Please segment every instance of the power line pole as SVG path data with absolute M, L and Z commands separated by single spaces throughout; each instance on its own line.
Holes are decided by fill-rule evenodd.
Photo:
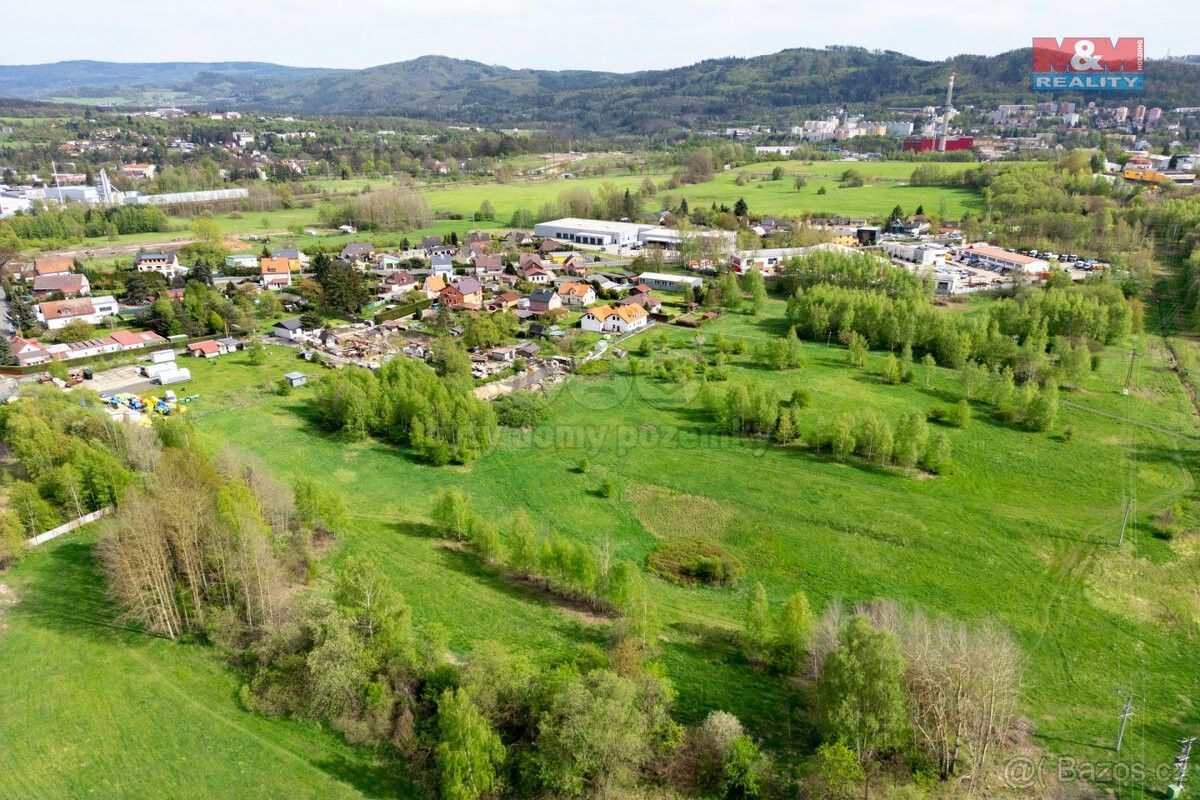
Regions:
M 1168 798 L 1178 798 L 1182 793 L 1187 774 L 1190 751 L 1195 740 L 1195 736 L 1180 740 L 1180 752 L 1175 758 L 1176 774 L 1171 784 L 1169 784 L 1167 794 Z
M 1134 363 L 1136 355 L 1136 349 L 1131 349 L 1130 354 L 1130 361 L 1128 366 L 1122 395 L 1129 395 L 1133 373 Z
M 1117 546 L 1120 548 L 1123 544 L 1123 540 L 1126 529 L 1132 506 L 1132 498 L 1126 500 L 1125 508 L 1120 530 Z M 1118 751 L 1119 749 L 1119 742 L 1118 744 Z
M 1132 702 L 1132 695 L 1127 694 L 1125 700 L 1124 705 L 1119 717 L 1119 723 L 1115 747 L 1116 752 L 1119 753 L 1121 749 L 1123 738 L 1128 720 L 1135 713 Z

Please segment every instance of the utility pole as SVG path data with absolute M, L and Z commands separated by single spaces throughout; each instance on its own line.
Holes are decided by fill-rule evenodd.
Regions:
M 1174 761 L 1176 769 L 1176 774 L 1168 788 L 1167 797 L 1173 800 L 1181 796 L 1186 778 L 1190 753 L 1195 736 L 1180 740 L 1180 750 Z
M 1134 363 L 1136 356 L 1136 349 L 1131 349 L 1130 354 L 1130 361 L 1127 370 L 1124 386 L 1122 394 L 1127 396 L 1130 392 L 1131 383 L 1133 374 Z
M 1123 544 L 1123 540 L 1132 506 L 1132 499 L 1127 499 L 1119 535 L 1119 539 L 1117 545 L 1119 549 Z M 1118 751 L 1119 749 L 1119 739 L 1118 741 Z
M 1132 703 L 1132 695 L 1127 694 L 1125 700 L 1124 705 L 1119 717 L 1119 723 L 1115 747 L 1116 753 L 1120 752 L 1127 723 L 1129 718 L 1134 715 L 1134 709 Z

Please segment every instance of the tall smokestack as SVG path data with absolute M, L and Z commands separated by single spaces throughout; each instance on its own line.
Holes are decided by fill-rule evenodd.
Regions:
M 938 148 L 940 152 L 945 152 L 949 131 L 950 114 L 952 106 L 952 100 L 955 78 L 955 73 L 952 72 L 949 78 L 943 117 L 942 135 L 941 135 Z

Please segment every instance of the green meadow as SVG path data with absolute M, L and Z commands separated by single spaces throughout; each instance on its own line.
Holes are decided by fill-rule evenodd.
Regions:
M 693 723 L 715 708 L 730 710 L 786 759 L 809 746 L 803 701 L 786 683 L 746 665 L 734 643 L 749 586 L 761 580 L 774 604 L 802 588 L 816 607 L 886 598 L 970 623 L 993 620 L 1012 633 L 1025 655 L 1022 714 L 1032 720 L 1035 745 L 1076 758 L 1109 760 L 1120 691 L 1133 691 L 1137 712 L 1126 735 L 1127 752 L 1152 765 L 1170 761 L 1176 741 L 1198 722 L 1189 698 L 1200 675 L 1191 641 L 1200 611 L 1193 584 L 1200 557 L 1193 533 L 1166 542 L 1154 536 L 1153 513 L 1195 495 L 1196 445 L 1200 424 L 1160 340 L 1137 336 L 1133 391 L 1122 395 L 1128 350 L 1111 347 L 1083 387 L 1064 392 L 1058 434 L 1036 434 L 999 422 L 979 403 L 966 429 L 947 429 L 955 465 L 948 475 L 926 478 L 718 433 L 689 388 L 643 376 L 574 377 L 550 391 L 551 419 L 533 431 L 504 431 L 493 449 L 470 467 L 431 467 L 379 442 L 348 443 L 315 428 L 306 410 L 311 387 L 282 398 L 264 388 L 298 365 L 293 349 L 271 348 L 267 364 L 253 367 L 242 353 L 195 363 L 186 392 L 201 395 L 186 412 L 209 446 L 247 450 L 284 478 L 311 475 L 344 494 L 353 524 L 324 561 L 328 572 L 350 554 L 365 554 L 385 569 L 410 601 L 417 625 L 441 624 L 460 657 L 482 640 L 496 639 L 547 664 L 605 639 L 605 620 L 551 602 L 486 570 L 429 534 L 428 511 L 439 489 L 456 484 L 469 494 L 477 511 L 499 521 L 523 507 L 540 525 L 642 564 L 661 543 L 696 539 L 719 544 L 744 563 L 747 578 L 731 588 L 686 587 L 650 578 L 663 626 L 659 656 L 679 691 L 679 717 Z M 385 757 L 353 750 L 314 725 L 261 718 L 237 704 L 237 679 L 209 648 L 154 640 L 124 628 L 107 602 L 92 557 L 93 534 L 77 534 L 39 551 L 1 580 L 16 602 L 0 612 L 0 725 L 9 738 L 0 796 L 76 797 L 86 785 L 108 795 L 147 796 L 167 784 L 201 797 L 245 796 L 264 786 L 299 797 L 404 796 Z M 764 372 L 747 356 L 734 357 L 732 379 L 766 381 L 784 396 L 803 385 L 814 401 L 801 415 L 806 428 L 845 410 L 874 409 L 893 421 L 906 411 L 958 399 L 957 372 L 917 366 L 913 382 L 892 386 L 874 376 L 883 356 L 873 353 L 867 370 L 846 367 L 842 347 L 807 343 L 805 367 L 791 372 Z M 783 334 L 782 302 L 772 301 L 763 316 L 729 315 L 698 332 L 672 328 L 640 335 L 668 336 L 667 348 L 683 353 L 717 332 L 754 342 Z M 1137 500 L 1123 546 L 1115 546 L 1127 495 Z M 619 485 L 618 497 L 602 498 L 596 487 L 609 476 Z M 586 475 L 576 468 L 584 456 L 593 464 Z M 313 380 L 322 368 L 303 364 Z

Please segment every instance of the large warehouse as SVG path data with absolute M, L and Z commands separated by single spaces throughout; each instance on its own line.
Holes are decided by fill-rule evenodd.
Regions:
M 656 226 L 622 222 L 573 218 L 564 218 L 536 224 L 534 228 L 534 236 L 551 238 L 566 243 L 590 246 L 603 246 L 614 245 L 627 246 L 639 243 L 639 235 L 642 231 Z
M 1037 274 L 1048 272 L 1050 267 L 1049 262 L 1045 260 L 987 245 L 973 245 L 961 251 L 963 256 L 973 257 L 984 266 L 997 268 L 1006 271 L 1017 271 L 1029 274 Z

